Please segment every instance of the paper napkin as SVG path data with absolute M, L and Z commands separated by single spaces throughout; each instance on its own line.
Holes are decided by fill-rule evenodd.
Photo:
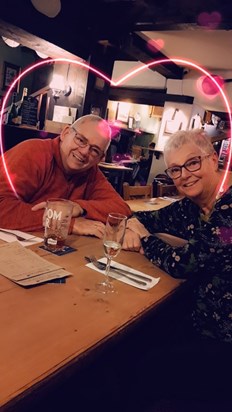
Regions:
M 4 240 L 4 241 L 9 243 L 17 241 L 18 242 L 23 246 L 28 246 L 33 245 L 38 243 L 43 242 L 43 238 L 37 237 L 35 237 L 31 234 L 20 231 L 19 230 L 5 229 L 0 228 L 0 239 Z M 13 233 L 14 233 L 19 236 L 25 237 L 25 238 L 29 240 L 23 241 L 18 241 L 15 236 L 7 233 L 3 233 L 4 230 L 8 230 Z
M 111 261 L 111 264 L 119 269 L 123 269 L 129 271 L 130 271 L 130 275 L 128 273 L 128 277 L 129 276 L 133 277 L 133 274 L 138 274 L 144 276 L 148 280 L 143 280 L 135 276 L 134 277 L 135 281 L 129 279 L 125 276 L 120 274 L 113 271 L 110 271 L 110 277 L 137 288 L 144 290 L 148 290 L 155 286 L 158 282 L 159 282 L 160 278 L 155 278 L 142 272 L 136 270 L 124 265 L 114 261 Z M 92 264 L 94 263 L 87 263 L 86 266 L 103 274 L 104 276 L 105 272 L 99 269 Z M 145 282 L 145 285 L 140 284 L 135 282 L 136 280 Z M 106 263 L 106 258 L 101 258 L 103 259 L 99 259 L 100 262 Z

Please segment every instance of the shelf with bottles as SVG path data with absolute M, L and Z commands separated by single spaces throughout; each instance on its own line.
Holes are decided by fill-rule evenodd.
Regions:
M 207 111 L 206 109 L 203 121 L 203 128 L 207 134 L 211 137 L 212 142 L 220 141 L 224 139 L 229 138 L 229 132 L 231 127 L 229 118 L 228 113 L 212 111 Z
M 122 129 L 132 131 L 139 134 L 141 132 L 153 133 L 157 133 L 158 129 L 159 129 L 163 111 L 163 107 L 156 106 L 152 106 L 148 104 L 133 103 L 130 101 L 120 101 L 108 100 L 107 109 L 107 120 L 113 125 Z
M 13 93 L 11 106 L 10 107 L 8 114 L 8 118 L 7 123 L 10 125 L 17 125 L 18 111 L 16 102 L 17 94 L 18 93 Z
M 23 89 L 21 100 L 17 101 L 17 93 L 14 92 L 12 96 L 12 102 L 8 111 L 7 124 L 15 126 L 19 126 L 24 123 L 28 123 L 23 119 L 23 115 L 25 117 L 24 111 L 25 105 L 25 101 L 27 98 L 28 90 L 25 86 Z M 36 125 L 33 122 L 32 125 Z

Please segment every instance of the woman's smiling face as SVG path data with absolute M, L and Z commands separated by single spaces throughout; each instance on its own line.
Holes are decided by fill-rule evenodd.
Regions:
M 191 159 L 197 157 L 201 156 L 201 164 L 199 170 L 193 172 L 189 171 L 184 167 L 181 168 L 181 176 L 173 180 L 180 194 L 185 196 L 191 198 L 192 200 L 205 197 L 209 191 L 211 191 L 218 183 L 217 168 L 218 170 L 218 158 L 216 153 L 209 154 L 202 152 L 200 148 L 193 143 L 186 143 L 177 149 L 173 149 L 168 152 L 165 159 L 168 168 L 175 166 L 181 166 Z

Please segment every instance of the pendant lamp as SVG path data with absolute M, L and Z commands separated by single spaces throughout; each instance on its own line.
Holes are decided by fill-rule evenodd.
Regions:
M 52 18 L 56 17 L 59 13 L 61 9 L 61 1 L 59 0 L 31 0 L 32 3 L 36 10 L 45 15 L 48 17 Z
M 3 41 L 9 46 L 14 48 L 19 46 L 21 44 L 13 40 L 2 36 Z

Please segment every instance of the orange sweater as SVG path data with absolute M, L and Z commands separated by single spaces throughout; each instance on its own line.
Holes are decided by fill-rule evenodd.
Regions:
M 42 219 L 44 211 L 40 210 L 34 212 L 31 210 L 32 206 L 37 204 L 50 198 L 62 198 L 69 199 L 79 204 L 86 212 L 85 218 L 106 222 L 107 213 L 116 212 L 130 216 L 131 212 L 128 206 L 115 190 L 102 173 L 97 166 L 85 171 L 72 176 L 66 177 L 61 159 L 59 145 L 59 137 L 52 139 L 31 139 L 23 142 L 17 145 L 8 151 L 4 155 L 8 170 L 19 198 L 14 194 L 5 175 L 1 160 L 0 171 L 0 227 L 30 231 L 42 230 Z

